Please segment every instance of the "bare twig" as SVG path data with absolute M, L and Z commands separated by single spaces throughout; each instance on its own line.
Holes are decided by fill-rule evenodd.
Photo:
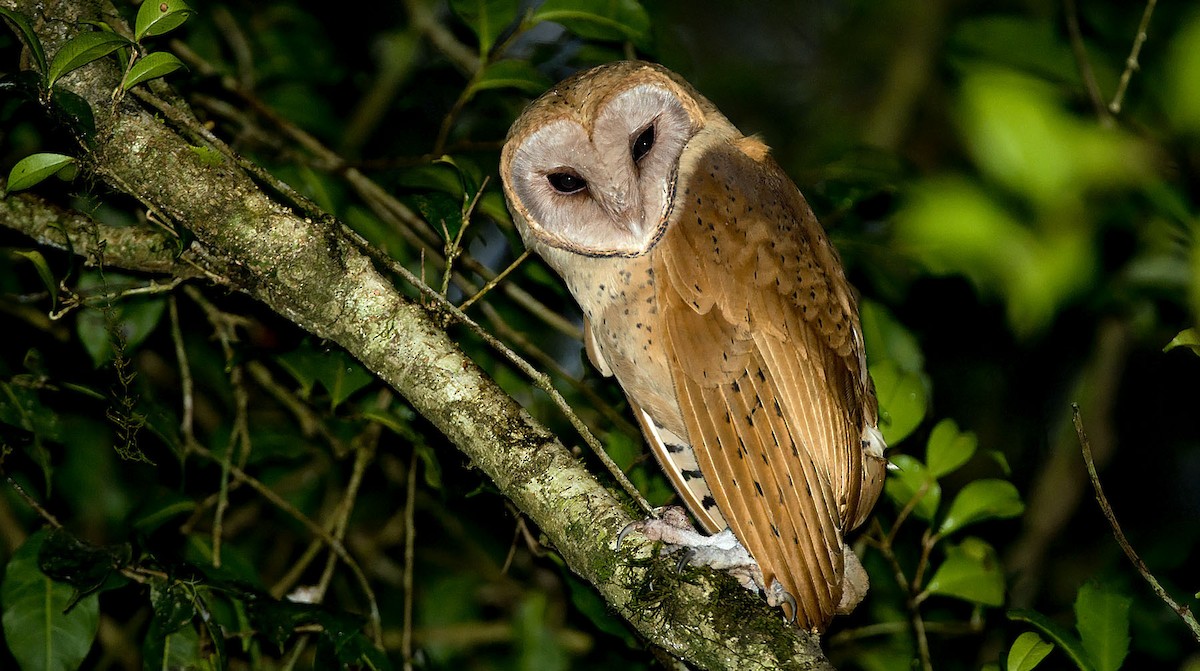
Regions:
M 413 597 L 415 553 L 415 521 L 416 475 L 418 463 L 417 446 L 413 445 L 408 472 L 405 511 L 404 572 L 403 576 L 404 606 L 402 643 L 401 648 L 404 670 L 412 671 Z
M 56 529 L 63 529 L 61 522 L 35 499 L 25 491 L 25 489 L 10 476 L 6 476 L 6 479 L 9 484 L 17 493 L 39 516 Z
M 1179 616 L 1191 630 L 1196 640 L 1200 643 L 1200 625 L 1188 606 L 1179 604 L 1166 591 L 1157 580 L 1127 540 L 1103 491 L 1092 457 L 1090 444 L 1084 429 L 1078 404 L 1072 403 L 1072 417 L 1090 479 L 1094 489 L 1097 501 L 1106 519 L 1112 528 L 1114 536 L 1124 552 L 1144 579 L 1149 583 L 1155 594 Z
M 1075 0 L 1063 0 L 1065 17 L 1072 50 L 1090 102 L 1096 115 L 1102 126 L 1109 127 L 1114 123 L 1108 108 L 1103 101 L 1103 97 L 1091 66 L 1083 39 L 1078 17 L 1078 10 Z
M 465 311 L 473 304 L 498 285 L 530 255 L 530 250 L 527 248 L 508 266 L 496 276 L 486 282 L 482 288 L 467 300 L 460 304 L 459 309 Z
M 506 358 L 552 399 L 609 472 L 630 497 L 647 513 L 652 513 L 652 507 L 609 456 L 593 433 L 572 409 L 552 383 L 550 377 L 530 364 L 436 291 L 423 282 L 404 266 L 391 259 L 381 259 L 379 253 L 363 240 L 355 235 L 355 239 L 362 251 L 381 262 L 387 263 L 390 270 L 403 278 L 455 319 L 469 328 L 487 344 Z
M 1112 114 L 1119 114 L 1122 108 L 1124 96 L 1133 73 L 1141 67 L 1138 60 L 1142 46 L 1146 40 L 1149 23 L 1156 4 L 1156 0 L 1148 0 L 1144 11 L 1129 55 L 1126 61 L 1126 66 L 1119 81 L 1116 93 L 1108 108 Z
M 890 533 L 885 533 L 879 519 L 875 518 L 873 522 L 872 534 L 865 539 L 876 547 L 892 569 L 894 578 L 905 595 L 905 604 L 909 614 L 909 622 L 917 647 L 920 662 L 923 671 L 932 671 L 932 666 L 925 623 L 920 611 L 920 604 L 916 598 L 918 587 L 914 582 L 909 581 L 893 549 Z

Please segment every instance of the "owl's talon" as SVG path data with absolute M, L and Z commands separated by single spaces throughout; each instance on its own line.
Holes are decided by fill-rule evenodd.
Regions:
M 615 547 L 615 551 L 619 552 L 624 539 L 630 532 L 641 529 L 644 525 L 644 521 L 641 520 L 631 522 L 624 526 L 617 536 Z
M 686 565 L 696 556 L 697 552 L 694 548 L 684 548 L 676 565 L 676 574 L 681 574 Z

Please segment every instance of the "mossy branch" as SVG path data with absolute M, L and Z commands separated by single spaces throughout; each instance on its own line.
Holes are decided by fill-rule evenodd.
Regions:
M 597 587 L 610 605 L 653 643 L 705 669 L 828 669 L 817 638 L 782 623 L 779 614 L 726 578 L 704 571 L 690 572 L 652 608 L 639 599 L 651 569 L 662 562 L 647 561 L 651 546 L 628 543 L 618 555 L 613 548 L 616 535 L 631 519 L 630 507 L 590 474 L 553 435 L 504 393 L 451 339 L 425 308 L 405 298 L 364 253 L 361 240 L 332 218 L 304 217 L 269 193 L 237 162 L 194 151 L 192 139 L 166 124 L 133 95 L 114 103 L 110 95 L 121 75 L 115 61 L 101 60 L 64 76 L 59 84 L 92 104 L 97 130 L 86 163 L 100 181 L 139 200 L 177 230 L 187 230 L 195 237 L 180 255 L 158 229 L 139 230 L 129 245 L 112 244 L 119 232 L 100 227 L 98 234 L 109 242 L 104 255 L 110 265 L 188 277 L 205 276 L 249 295 L 311 333 L 339 344 L 395 389 L 436 426 L 544 532 L 570 568 Z M 100 17 L 110 21 L 119 14 L 108 2 L 0 0 L 1 5 L 37 18 L 36 29 L 48 50 L 54 51 L 66 36 L 60 28 Z M 77 225 L 92 225 L 78 215 L 58 213 L 33 197 L 4 200 L 1 222 L 48 244 L 66 246 L 49 221 L 66 217 Z M 76 254 L 86 246 L 73 243 Z

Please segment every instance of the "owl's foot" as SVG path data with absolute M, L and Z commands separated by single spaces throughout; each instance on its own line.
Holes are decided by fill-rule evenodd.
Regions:
M 627 534 L 635 530 L 650 540 L 662 541 L 666 546 L 664 554 L 682 550 L 677 569 L 681 570 L 685 565 L 704 566 L 726 571 L 748 590 L 765 597 L 769 605 L 777 607 L 787 604 L 789 620 L 794 620 L 798 607 L 793 596 L 775 579 L 768 588 L 764 583 L 762 572 L 758 564 L 729 528 L 712 535 L 705 535 L 696 530 L 684 509 L 677 506 L 668 506 L 661 509 L 661 517 L 631 522 L 619 533 L 616 544 L 617 550 Z

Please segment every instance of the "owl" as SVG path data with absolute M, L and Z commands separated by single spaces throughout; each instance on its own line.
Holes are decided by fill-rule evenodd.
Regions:
M 808 630 L 823 631 L 835 613 L 851 609 L 866 591 L 866 574 L 845 542 L 846 533 L 864 522 L 880 493 L 886 465 L 873 385 L 867 371 L 856 300 L 833 247 L 803 197 L 758 138 L 745 136 L 679 75 L 652 63 L 627 61 L 598 66 L 564 80 L 533 102 L 513 124 L 503 147 L 500 167 L 505 195 L 520 235 L 561 277 L 585 315 L 585 348 L 596 369 L 618 381 L 655 457 L 703 532 L 697 532 L 680 509 L 634 526 L 646 536 L 686 547 L 690 561 L 726 569 Z

